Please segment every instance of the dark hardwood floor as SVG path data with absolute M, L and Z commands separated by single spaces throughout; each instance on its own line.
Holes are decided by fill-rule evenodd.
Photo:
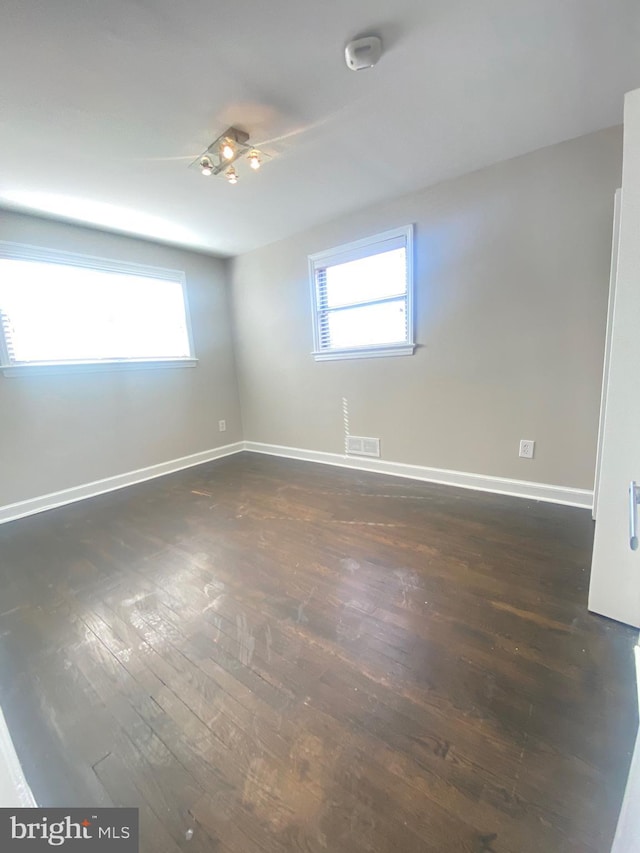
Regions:
M 586 606 L 593 524 L 587 511 L 279 459 L 244 454 L 0 527 L 0 701 L 33 792 L 41 805 L 139 805 L 143 853 L 251 853 L 279 851 L 326 853 L 465 851 L 472 853 L 605 853 L 609 851 L 637 725 L 632 630 L 587 613 Z

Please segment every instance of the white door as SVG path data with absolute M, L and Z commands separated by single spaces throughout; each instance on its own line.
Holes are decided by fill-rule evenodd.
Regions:
M 626 95 L 625 102 L 623 172 L 616 290 L 611 336 L 609 372 L 599 472 L 597 516 L 589 595 L 589 610 L 640 628 L 640 551 L 631 551 L 629 537 L 629 484 L 633 479 L 640 484 L 640 89 Z

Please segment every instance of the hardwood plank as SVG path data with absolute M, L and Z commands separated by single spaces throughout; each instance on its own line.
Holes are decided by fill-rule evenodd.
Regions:
M 593 524 L 581 510 L 267 457 L 244 454 L 0 527 L 0 669 L 5 713 L 36 796 L 44 803 L 137 805 L 141 810 L 142 853 L 286 851 L 372 853 L 457 850 L 472 853 L 603 853 L 612 837 L 637 724 L 632 650 L 636 633 L 585 611 Z

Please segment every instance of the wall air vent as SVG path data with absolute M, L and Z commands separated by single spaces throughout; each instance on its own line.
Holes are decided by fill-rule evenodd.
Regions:
M 380 439 L 375 438 L 352 436 L 348 435 L 346 445 L 346 453 L 349 455 L 358 455 L 376 457 L 380 457 Z

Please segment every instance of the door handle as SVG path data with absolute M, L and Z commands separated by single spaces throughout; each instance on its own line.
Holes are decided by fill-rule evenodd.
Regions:
M 629 488 L 629 527 L 630 547 L 633 551 L 638 549 L 638 533 L 637 508 L 640 501 L 640 488 L 635 481 L 631 481 Z

